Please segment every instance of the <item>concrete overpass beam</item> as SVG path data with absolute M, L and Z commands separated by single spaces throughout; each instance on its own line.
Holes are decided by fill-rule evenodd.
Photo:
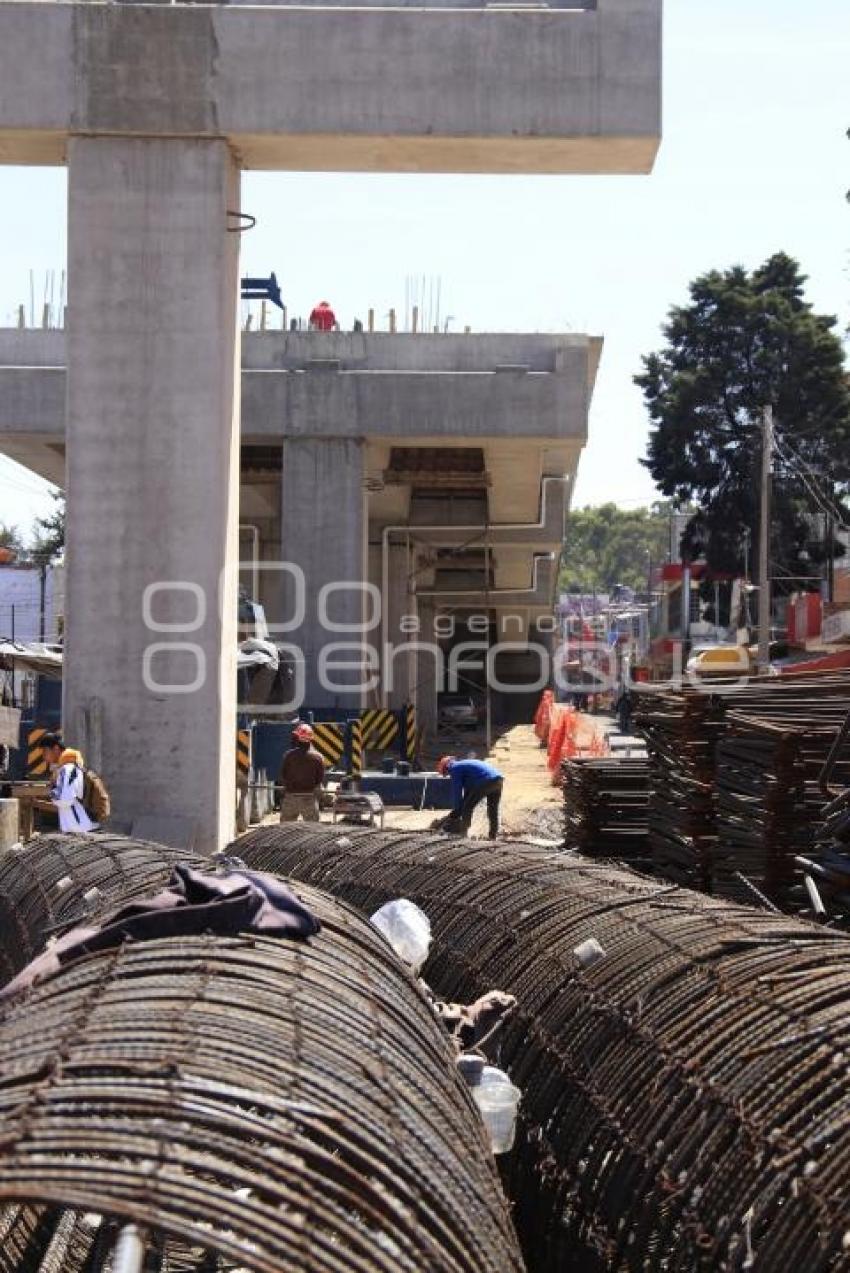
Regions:
M 73 138 L 69 144 L 69 290 L 67 456 L 68 482 L 67 629 L 63 713 L 67 742 L 86 747 L 80 724 L 93 699 L 102 703 L 103 767 L 119 822 L 150 814 L 185 817 L 195 823 L 197 849 L 215 851 L 233 834 L 235 753 L 236 547 L 238 504 L 238 235 L 228 233 L 227 209 L 239 208 L 239 177 L 225 141 Z

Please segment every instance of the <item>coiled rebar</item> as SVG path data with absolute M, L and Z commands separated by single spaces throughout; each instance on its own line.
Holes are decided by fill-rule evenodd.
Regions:
M 320 917 L 323 931 L 307 944 L 256 937 L 171 939 L 134 943 L 74 961 L 6 1007 L 0 1030 L 0 1273 L 117 1273 L 120 1249 L 145 1253 L 134 1267 L 166 1273 L 221 1273 L 225 1270 L 286 1273 L 517 1273 L 523 1267 L 482 1126 L 430 1005 L 378 933 L 344 905 L 306 887 L 302 898 Z
M 736 906 L 584 859 L 521 845 L 478 844 L 435 836 L 291 826 L 257 829 L 238 841 L 238 851 L 248 864 L 314 882 L 368 911 L 393 896 L 407 896 L 429 913 L 435 945 L 422 975 L 445 998 L 470 1000 L 492 986 L 516 995 L 519 1007 L 502 1034 L 499 1061 L 523 1091 L 522 1124 L 506 1176 L 529 1268 L 552 1273 L 566 1269 L 703 1270 L 752 1269 L 758 1273 L 817 1272 L 850 1267 L 850 1099 L 846 1077 L 850 1037 L 850 940 L 797 920 Z M 605 957 L 585 964 L 575 951 L 594 937 Z
M 47 937 L 65 926 L 69 926 L 117 903 L 155 892 L 166 883 L 175 862 L 201 860 L 159 844 L 108 833 L 97 833 L 90 835 L 58 834 L 38 836 L 25 847 L 0 853 L 0 984 L 5 984 L 41 950 Z

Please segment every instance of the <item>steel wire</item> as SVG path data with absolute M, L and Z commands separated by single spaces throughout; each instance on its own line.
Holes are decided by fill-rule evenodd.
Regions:
M 222 1273 L 226 1270 L 309 1273 L 519 1273 L 522 1263 L 485 1132 L 431 1005 L 378 933 L 345 905 L 307 886 L 298 892 L 322 921 L 322 932 L 306 944 L 254 936 L 180 938 L 131 943 L 68 963 L 47 980 L 5 1004 L 0 1025 L 0 1273 L 91 1273 L 108 1270 L 121 1224 L 140 1224 L 147 1248 L 146 1267 L 168 1273 Z M 88 849 L 80 842 L 28 859 L 16 890 L 11 863 L 2 863 L 8 896 L 21 899 L 28 922 L 53 913 L 50 881 L 70 866 L 74 883 L 62 893 L 71 911 L 91 883 Z M 112 848 L 131 893 L 144 888 L 144 874 L 157 887 L 166 864 L 153 847 L 124 844 Z M 46 874 L 37 904 L 31 903 L 42 860 Z
M 197 857 L 155 843 L 107 833 L 95 833 L 90 835 L 56 834 L 37 836 L 24 847 L 0 853 L 0 985 L 12 978 L 42 949 L 46 937 L 121 901 L 150 894 L 165 884 L 176 861 L 201 862 Z
M 494 986 L 518 996 L 518 1008 L 501 1035 L 497 1058 L 523 1092 L 521 1130 L 504 1174 L 530 1270 L 753 1270 L 775 1273 L 798 1267 L 810 1273 L 850 1268 L 850 1117 L 846 1060 L 850 1046 L 850 941 L 814 925 L 713 899 L 581 857 L 512 843 L 483 845 L 432 835 L 293 826 L 256 829 L 238 841 L 238 852 L 250 865 L 318 884 L 368 912 L 392 897 L 408 896 L 429 914 L 434 942 L 423 976 L 445 998 L 468 1000 Z M 594 936 L 606 956 L 590 968 L 580 965 L 575 948 Z

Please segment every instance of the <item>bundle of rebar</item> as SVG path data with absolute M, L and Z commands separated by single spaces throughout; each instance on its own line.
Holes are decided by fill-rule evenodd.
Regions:
M 562 762 L 561 773 L 565 802 L 565 847 L 593 857 L 613 858 L 645 867 L 649 861 L 648 816 L 649 794 L 649 767 L 647 759 L 595 759 L 579 758 Z
M 131 943 L 68 963 L 42 984 L 4 1005 L 0 1034 L 0 1269 L 4 1273 L 151 1273 L 424 1273 L 517 1273 L 523 1267 L 486 1134 L 431 1005 L 380 935 L 347 907 L 308 887 L 300 895 L 322 921 L 322 932 L 306 944 L 255 936 L 174 938 Z
M 499 1061 L 523 1090 L 522 1123 L 506 1176 L 529 1268 L 536 1271 L 751 1269 L 756 1273 L 823 1272 L 847 1267 L 850 1224 L 850 1122 L 847 1118 L 846 1054 L 850 1043 L 850 940 L 801 921 L 722 902 L 579 857 L 520 844 L 463 842 L 438 836 L 295 826 L 258 829 L 239 841 L 238 851 L 251 865 L 314 881 L 367 911 L 396 895 L 409 897 L 429 913 L 435 943 L 422 975 L 446 998 L 469 1000 L 492 985 L 517 995 L 519 1006 L 500 1039 Z
M 723 706 L 710 696 L 690 690 L 646 693 L 636 696 L 634 714 L 636 725 L 647 741 L 650 759 L 649 840 L 653 871 L 658 876 L 689 887 L 710 891 L 711 863 L 717 837 L 714 792 L 716 743 L 722 731 Z
M 712 890 L 715 895 L 756 904 L 770 903 L 790 912 L 800 907 L 798 889 L 800 874 L 795 855 L 808 850 L 814 841 L 815 828 L 807 782 L 803 732 L 790 730 L 766 720 L 747 718 L 733 712 L 728 718 L 727 731 L 717 748 L 717 809 L 718 843 L 712 868 Z
M 191 856 L 159 844 L 108 833 L 96 833 L 91 835 L 55 834 L 40 836 L 20 848 L 0 853 L 0 985 L 11 979 L 43 947 L 45 939 L 115 903 L 155 892 L 166 882 L 176 861 L 199 861 Z
M 757 677 L 739 681 L 713 681 L 676 690 L 642 687 L 636 698 L 635 717 L 650 749 L 649 835 L 654 874 L 712 893 L 757 905 L 776 905 L 794 912 L 803 906 L 802 875 L 793 858 L 816 841 L 826 798 L 819 788 L 819 773 L 836 732 L 850 706 L 850 676 L 805 674 L 789 678 Z M 835 780 L 850 782 L 850 753 L 839 760 Z

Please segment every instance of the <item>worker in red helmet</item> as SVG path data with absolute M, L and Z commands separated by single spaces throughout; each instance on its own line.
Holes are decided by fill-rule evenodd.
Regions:
M 446 830 L 455 830 L 465 836 L 468 832 L 474 810 L 481 801 L 486 800 L 490 839 L 498 838 L 499 822 L 499 809 L 503 791 L 504 778 L 500 771 L 485 761 L 474 759 L 462 759 L 452 756 L 443 756 L 436 766 L 439 774 L 452 780 L 452 810 L 446 821 Z
M 311 329 L 322 331 L 331 331 L 336 327 L 337 323 L 336 317 L 334 311 L 326 300 L 322 300 L 315 306 L 311 312 L 309 321 Z
M 325 766 L 322 756 L 312 745 L 314 738 L 313 730 L 308 724 L 300 723 L 293 729 L 292 736 L 293 745 L 283 756 L 278 778 L 278 786 L 282 791 L 280 822 L 298 821 L 299 817 L 306 821 L 318 822 L 320 818 L 320 791 L 325 778 Z

